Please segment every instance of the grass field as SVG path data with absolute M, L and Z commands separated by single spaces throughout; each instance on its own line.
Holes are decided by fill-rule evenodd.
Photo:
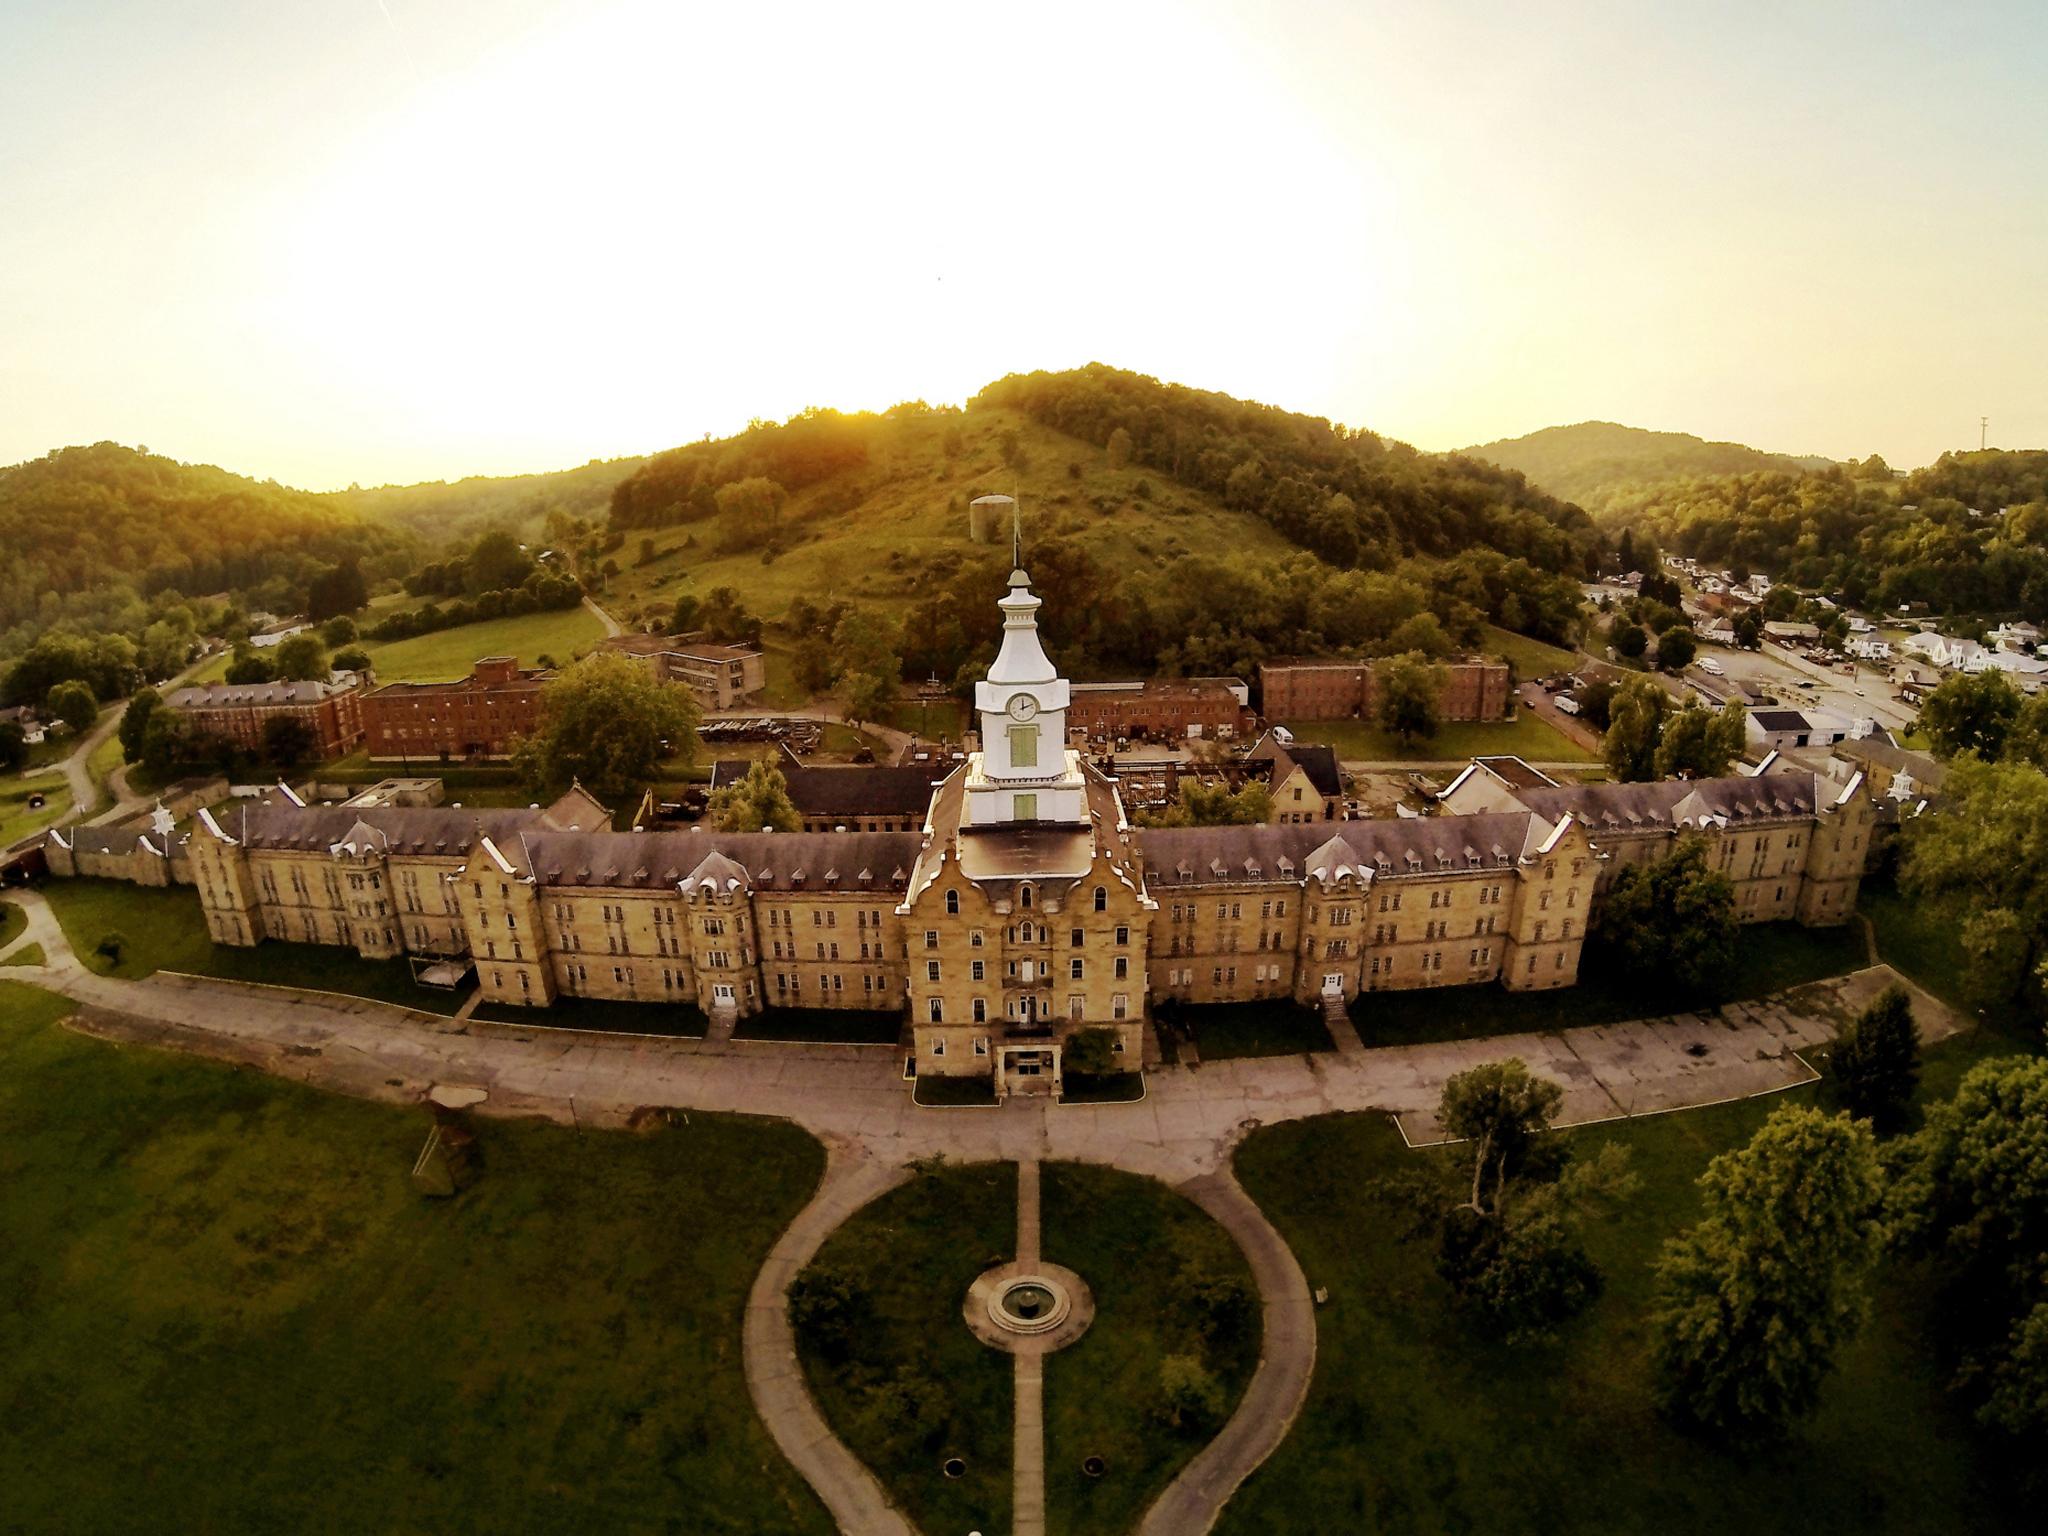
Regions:
M 1315 1010 L 1277 999 L 1267 1001 L 1189 1005 L 1175 1003 L 1166 1009 L 1156 1009 L 1177 1027 L 1189 1028 L 1200 1056 L 1205 1060 L 1280 1055 L 1332 1050 L 1335 1046 L 1325 1023 Z
M 66 780 L 61 773 L 49 772 L 24 778 L 0 780 L 0 850 L 69 816 L 73 804 Z M 31 810 L 26 802 L 37 793 L 43 795 L 47 802 L 40 810 Z
M 808 1136 L 775 1123 L 701 1114 L 642 1133 L 581 1133 L 539 1122 L 481 1121 L 482 1179 L 454 1201 L 423 1200 L 406 1177 L 427 1128 L 420 1112 L 324 1094 L 277 1078 L 167 1053 L 108 1046 L 54 1027 L 70 1004 L 31 987 L 0 982 L 0 1121 L 9 1127 L 0 1201 L 0 1397 L 11 1413 L 0 1451 L 9 1529 L 119 1536 L 167 1531 L 668 1531 L 828 1535 L 833 1526 L 758 1424 L 741 1375 L 740 1332 L 746 1292 L 768 1248 L 818 1182 L 823 1156 Z
M 1742 1453 L 1679 1436 L 1651 1408 L 1647 1321 L 1655 1252 L 1698 1211 L 1694 1181 L 1712 1154 L 1744 1142 L 1776 1104 L 1808 1100 L 1808 1089 L 1759 1101 L 1566 1133 L 1581 1153 L 1612 1140 L 1630 1147 L 1643 1189 L 1611 1219 L 1592 1223 L 1589 1246 L 1606 1275 L 1606 1295 L 1555 1344 L 1514 1349 L 1484 1342 L 1450 1309 L 1427 1242 L 1402 1241 L 1408 1216 L 1375 1188 L 1418 1158 L 1379 1116 L 1328 1117 L 1255 1132 L 1237 1156 L 1239 1176 L 1286 1236 L 1313 1287 L 1328 1287 L 1330 1302 L 1318 1311 L 1318 1355 L 1310 1399 L 1287 1441 L 1225 1510 L 1218 1529 L 1227 1536 L 1276 1536 L 1314 1530 L 1418 1533 L 1527 1532 L 1558 1536 L 1670 1530 L 1692 1536 L 1907 1536 L 2034 1529 L 2036 1523 L 2000 1503 L 1995 1466 L 1945 1399 L 1927 1346 L 1932 1298 L 1917 1272 L 1889 1266 L 1878 1275 L 1879 1299 L 1861 1337 L 1844 1352 L 1817 1417 L 1775 1444 Z M 1928 1083 L 1952 1083 L 1943 1046 L 1929 1061 Z
M 858 1313 L 845 1359 L 825 1358 L 809 1340 L 799 1339 L 799 1353 L 818 1404 L 837 1433 L 875 1474 L 919 1529 L 927 1534 L 1007 1531 L 1011 1504 L 1012 1368 L 1010 1357 L 982 1345 L 964 1326 L 961 1305 L 974 1278 L 1015 1255 L 1016 1165 L 984 1162 L 921 1172 L 854 1216 L 827 1239 L 813 1266 L 850 1277 L 859 1291 Z M 965 1475 L 949 1480 L 940 1470 L 949 1456 L 966 1462 Z
M 904 1019 L 901 1009 L 871 1010 L 848 1008 L 815 1008 L 767 1007 L 760 1013 L 738 1019 L 734 1033 L 738 1039 L 847 1044 L 894 1044 L 903 1033 Z
M 74 952 L 97 973 L 133 980 L 162 969 L 238 981 L 343 993 L 398 1004 L 433 1013 L 452 1014 L 462 1005 L 467 991 L 447 992 L 414 984 L 407 960 L 369 961 L 339 947 L 268 942 L 249 948 L 214 946 L 206 932 L 197 894 L 189 888 L 146 888 L 108 880 L 49 880 L 42 889 Z M 108 933 L 118 933 L 125 942 L 118 964 L 96 952 Z
M 1257 1360 L 1259 1333 L 1257 1292 L 1245 1257 L 1226 1232 L 1190 1201 L 1158 1182 L 1110 1168 L 1050 1162 L 1040 1170 L 1044 1258 L 1077 1272 L 1089 1285 L 1098 1309 L 1093 1325 L 1077 1343 L 1046 1358 L 1045 1368 L 1047 1528 L 1064 1536 L 1122 1536 L 1209 1434 L 1209 1429 L 1182 1435 L 1159 1421 L 1161 1362 L 1170 1355 L 1193 1355 L 1215 1374 L 1224 1389 L 1225 1414 L 1236 1404 Z M 1206 1311 L 1198 1297 L 1218 1283 L 1235 1287 L 1242 1304 Z M 1088 1456 L 1102 1456 L 1107 1468 L 1099 1479 L 1085 1476 L 1081 1465 Z
M 87 770 L 103 805 L 111 802 L 112 796 L 108 781 L 110 777 L 123 763 L 123 754 L 118 733 L 111 734 L 87 756 Z
M 1488 652 L 1499 656 L 1514 665 L 1516 678 L 1523 681 L 1569 672 L 1578 665 L 1578 654 L 1493 625 L 1487 625 L 1482 646 Z
M 1881 957 L 1936 995 L 1967 1012 L 1969 1006 L 1964 981 L 1968 963 L 1960 940 L 1961 916 L 1945 902 L 1906 898 L 1890 883 L 1865 880 L 1860 889 L 1858 910 L 1871 920 Z
M 47 958 L 41 944 L 31 944 L 14 953 L 4 960 L 0 960 L 0 966 L 17 967 L 35 967 L 44 965 Z
M 1511 722 L 1446 722 L 1433 737 L 1408 744 L 1370 723 L 1358 719 L 1283 722 L 1301 742 L 1330 744 L 1344 761 L 1453 762 L 1481 755 L 1514 754 L 1533 762 L 1592 762 L 1595 756 L 1574 743 L 1533 713 L 1521 710 Z
M 702 1039 L 709 1023 L 705 1015 L 693 1005 L 563 997 L 545 1008 L 481 1002 L 470 1016 L 475 1019 L 509 1025 Z
M 26 916 L 20 907 L 0 899 L 0 950 L 16 940 L 26 927 Z
M 1577 985 L 1552 991 L 1512 992 L 1495 983 L 1442 988 L 1363 992 L 1351 1005 L 1351 1016 L 1365 1045 L 1372 1046 L 1469 1039 L 1621 1022 L 1765 995 L 1797 985 L 1863 968 L 1869 963 L 1861 926 L 1853 923 L 1836 928 L 1808 928 L 1785 922 L 1745 926 L 1740 933 L 1735 977 L 1726 992 L 1711 999 L 1688 998 L 1631 980 L 1590 941 L 1582 954 Z
M 365 643 L 379 682 L 457 680 L 468 676 L 475 661 L 486 656 L 516 656 L 523 666 L 536 666 L 544 653 L 563 665 L 596 646 L 605 634 L 602 623 L 583 606 L 571 609 L 536 613 L 481 622 L 395 641 Z

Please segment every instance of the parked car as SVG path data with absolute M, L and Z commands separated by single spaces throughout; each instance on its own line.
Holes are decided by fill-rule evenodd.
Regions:
M 1562 694 L 1556 698 L 1556 707 L 1560 712 L 1569 715 L 1578 715 L 1581 711 L 1579 703 L 1570 694 Z
M 1724 675 L 1724 669 L 1718 661 L 1711 657 L 1706 657 L 1699 660 L 1698 665 L 1701 671 L 1715 677 L 1720 677 Z

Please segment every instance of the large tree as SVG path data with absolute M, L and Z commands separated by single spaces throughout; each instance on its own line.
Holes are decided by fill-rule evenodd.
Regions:
M 1959 1364 L 1956 1384 L 1977 1402 L 1984 1421 L 2028 1443 L 2035 1467 L 2048 1451 L 2048 1058 L 2011 1056 L 1982 1063 L 1967 1073 L 1954 1096 L 1931 1106 L 1922 1129 L 1899 1145 L 1886 1198 L 1893 1241 L 1906 1252 L 1933 1257 L 1941 1277 L 1945 1314 L 1951 1321 Z
M 1205 781 L 1187 776 L 1179 781 L 1175 800 L 1161 811 L 1140 816 L 1145 825 L 1164 827 L 1236 825 L 1260 825 L 1270 819 L 1272 808 L 1270 792 L 1266 785 L 1250 780 L 1234 790 L 1224 781 Z
M 1718 712 L 1693 699 L 1670 714 L 1663 722 L 1654 759 L 1655 777 L 1668 778 L 1686 775 L 1698 778 L 1723 777 L 1742 754 L 1746 732 L 1746 712 L 1741 702 L 1732 702 Z
M 133 695 L 124 711 L 117 733 L 125 762 L 140 762 L 146 732 L 150 719 L 161 705 L 161 696 L 155 688 L 143 687 Z
M 789 794 L 786 777 L 774 763 L 766 760 L 755 760 L 741 779 L 721 787 L 711 795 L 707 809 L 708 818 L 721 830 L 740 832 L 778 831 L 791 832 L 802 830 L 802 819 Z
M 1813 1412 L 1838 1350 L 1853 1336 L 1861 1316 L 1864 1276 L 1874 1256 L 1880 1228 L 1874 1219 L 1882 1188 L 1875 1146 L 1867 1125 L 1805 1106 L 1778 1109 L 1744 1148 L 1716 1156 L 1699 1181 L 1704 1215 L 1691 1227 L 1667 1242 L 1657 1264 L 1658 1298 L 1654 1314 L 1656 1368 L 1661 1402 L 1674 1417 L 1712 1433 L 1741 1439 L 1774 1432 Z
M 327 651 L 319 635 L 311 630 L 287 637 L 275 649 L 275 675 L 279 680 L 323 681 L 328 675 L 329 667 Z
M 568 668 L 547 684 L 542 696 L 542 724 L 532 735 L 519 740 L 514 762 L 529 785 L 540 793 L 558 793 L 575 780 L 602 800 L 615 800 L 651 781 L 665 759 L 689 764 L 697 758 L 699 707 L 693 694 L 683 685 L 658 679 L 634 658 L 602 650 Z
M 1961 916 L 1960 938 L 1969 963 L 1964 980 L 1977 1004 L 1997 1008 L 2030 1007 L 2043 995 L 2038 970 L 2048 950 L 2048 774 L 2021 762 L 1986 763 L 1967 756 L 1951 765 L 1942 789 L 1947 802 L 1941 814 L 1908 821 L 1901 880 L 1910 895 L 1954 901 Z
M 25 731 L 15 720 L 0 721 L 0 772 L 11 773 L 19 770 L 27 760 L 29 752 Z
M 1378 693 L 1377 716 L 1381 727 L 1405 743 L 1435 736 L 1441 722 L 1441 697 L 1446 678 L 1445 668 L 1432 664 L 1424 651 L 1412 650 L 1377 664 L 1374 670 Z
M 1691 833 L 1680 839 L 1669 856 L 1655 862 L 1625 865 L 1616 871 L 1600 907 L 1594 932 L 1630 977 L 1695 999 L 1711 995 L 1724 981 L 1734 963 L 1737 927 L 1732 885 L 1727 876 L 1710 867 L 1704 837 Z
M 1694 660 L 1698 651 L 1697 639 L 1690 627 L 1683 623 L 1675 623 L 1661 631 L 1658 639 L 1657 664 L 1661 670 L 1673 673 L 1680 672 Z
M 1919 722 L 1937 756 L 1947 759 L 1969 751 L 1987 759 L 1999 757 L 2023 702 L 2022 694 L 2002 672 L 1956 673 L 1944 679 L 1923 702 Z
M 89 684 L 79 680 L 69 680 L 53 686 L 47 697 L 46 706 L 50 713 L 76 731 L 84 731 L 90 728 L 97 718 L 100 703 Z
M 1615 688 L 1608 705 L 1608 723 L 1603 742 L 1603 755 L 1612 778 L 1624 782 L 1641 782 L 1657 777 L 1656 756 L 1662 723 L 1670 704 L 1670 696 L 1657 681 L 1644 675 L 1625 679 Z
M 317 747 L 317 736 L 310 725 L 293 715 L 275 715 L 265 721 L 262 731 L 262 755 L 266 763 L 282 770 L 288 770 L 298 767 L 313 755 Z
M 1835 1040 L 1830 1063 L 1836 1095 L 1852 1117 L 1869 1120 L 1879 1136 L 1892 1134 L 1906 1125 L 1919 1077 L 1919 1038 L 1908 993 L 1895 985 L 1887 989 L 1845 1025 Z

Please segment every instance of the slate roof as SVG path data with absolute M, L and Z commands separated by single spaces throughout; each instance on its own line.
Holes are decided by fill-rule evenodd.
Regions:
M 822 767 L 801 765 L 785 760 L 777 763 L 787 782 L 791 801 L 804 817 L 909 817 L 921 822 L 937 782 L 930 767 Z M 746 776 L 751 760 L 718 760 L 713 766 L 710 788 L 714 791 Z
M 754 890 L 901 891 L 922 845 L 921 834 L 900 832 L 796 833 L 730 833 L 690 830 L 636 833 L 539 831 L 494 844 L 516 867 L 550 887 L 673 888 L 716 855 L 744 870 Z
M 1331 797 L 1341 796 L 1343 792 L 1341 772 L 1334 748 L 1326 744 L 1282 744 L 1270 730 L 1250 749 L 1246 761 L 1251 764 L 1271 762 L 1270 780 L 1276 784 L 1296 765 L 1300 766 L 1319 794 Z
M 1529 814 L 1512 812 L 1425 818 L 1141 830 L 1137 835 L 1147 882 L 1156 898 L 1162 889 L 1184 884 L 1243 884 L 1301 880 L 1317 865 L 1332 870 L 1344 862 L 1375 876 L 1457 872 L 1511 867 L 1536 837 L 1547 836 L 1551 829 Z
M 366 828 L 384 837 L 389 854 L 465 857 L 480 832 L 501 846 L 517 843 L 520 832 L 546 829 L 545 812 L 529 809 L 473 809 L 457 807 L 386 807 L 359 809 L 340 806 L 296 806 L 283 801 L 219 807 L 211 814 L 224 833 L 255 849 L 294 849 L 325 852 Z
M 1516 792 L 1516 797 L 1537 814 L 1553 821 L 1569 813 L 1580 821 L 1597 844 L 1603 832 L 1639 830 L 1672 830 L 1712 816 L 1735 822 L 1811 817 L 1815 812 L 1819 794 L 1817 775 L 1806 772 L 1693 780 L 1671 780 L 1643 783 L 1577 785 Z
M 263 705 L 310 704 L 353 691 L 362 680 L 354 673 L 336 674 L 345 681 L 320 680 L 240 684 L 222 683 L 178 688 L 166 696 L 162 702 L 174 708 L 189 709 Z

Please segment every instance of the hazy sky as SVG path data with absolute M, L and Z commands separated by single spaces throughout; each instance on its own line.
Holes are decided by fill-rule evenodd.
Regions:
M 909 396 L 956 402 L 1004 372 L 1101 361 L 1320 414 L 1440 449 L 1591 417 L 1905 466 L 1977 441 L 1980 413 L 2000 446 L 2048 445 L 2048 4 L 1863 3 L 1141 3 L 715 5 L 522 0 L 0 0 L 0 464 L 106 437 L 312 487 L 549 468 L 666 446 L 817 404 L 876 408 Z

